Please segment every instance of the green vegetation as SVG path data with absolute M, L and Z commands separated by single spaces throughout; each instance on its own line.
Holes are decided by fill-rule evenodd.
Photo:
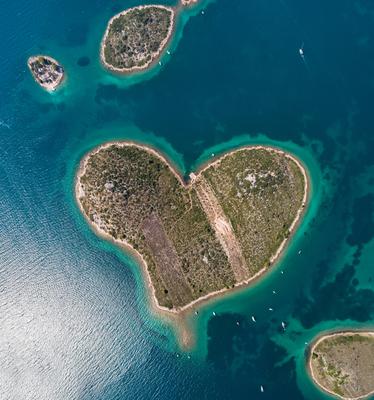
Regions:
M 140 6 L 128 10 L 114 17 L 110 22 L 103 40 L 103 61 L 109 67 L 124 71 L 136 68 L 145 68 L 156 58 L 165 45 L 174 21 L 174 11 L 170 8 L 162 6 Z
M 298 210 L 301 206 L 304 193 L 304 178 L 300 169 L 295 162 L 280 153 L 270 152 L 265 149 L 259 149 L 255 151 L 241 151 L 230 157 L 225 157 L 220 164 L 219 168 L 211 167 L 202 173 L 204 177 L 214 189 L 214 193 L 231 223 L 236 237 L 239 242 L 243 256 L 252 275 L 262 269 L 269 261 L 280 245 L 283 240 L 289 236 L 289 228 Z
M 85 170 L 78 177 L 79 181 L 78 198 L 85 214 L 95 225 L 116 239 L 125 241 L 142 255 L 146 263 L 159 305 L 169 308 L 178 309 L 203 296 L 221 289 L 227 289 L 250 278 L 261 269 L 268 266 L 269 260 L 281 243 L 302 204 L 305 182 L 299 168 L 291 158 L 269 149 L 243 149 L 226 156 L 203 171 L 186 187 L 171 169 L 169 165 L 155 153 L 135 145 L 117 145 L 113 144 L 102 148 L 87 157 Z
M 362 333 L 356 333 L 346 334 L 342 333 L 335 336 L 327 336 L 314 347 L 310 363 L 314 378 L 323 388 L 347 399 L 364 397 L 374 391 L 374 335 Z

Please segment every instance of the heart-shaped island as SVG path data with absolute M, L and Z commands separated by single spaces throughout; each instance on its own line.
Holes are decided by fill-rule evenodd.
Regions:
M 300 218 L 306 204 L 308 189 L 308 179 L 304 168 L 295 157 L 280 150 L 263 146 L 244 147 L 232 151 L 214 160 L 195 173 L 191 173 L 188 184 L 170 163 L 158 152 L 148 147 L 128 142 L 116 142 L 103 145 L 89 153 L 82 161 L 77 177 L 76 195 L 79 206 L 98 232 L 133 250 L 144 265 L 157 307 L 170 311 L 181 311 L 202 300 L 251 281 L 266 271 L 279 255 L 287 240 Z

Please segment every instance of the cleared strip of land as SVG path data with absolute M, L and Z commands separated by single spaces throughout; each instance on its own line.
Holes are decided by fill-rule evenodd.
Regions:
M 185 304 L 188 302 L 192 295 L 190 288 L 187 283 L 183 274 L 181 262 L 177 253 L 173 245 L 170 241 L 163 228 L 162 224 L 157 215 L 153 214 L 143 222 L 142 231 L 151 253 L 154 255 L 157 272 L 165 287 L 167 287 L 171 297 L 175 300 L 176 304 Z
M 236 281 L 240 282 L 246 280 L 249 276 L 249 271 L 246 266 L 246 262 L 243 256 L 238 242 L 233 231 L 231 224 L 227 217 L 225 215 L 212 189 L 202 176 L 200 175 L 198 180 L 194 182 L 195 188 L 196 191 L 202 206 L 209 220 L 211 225 L 214 229 L 217 237 L 227 256 L 231 267 L 235 276 Z

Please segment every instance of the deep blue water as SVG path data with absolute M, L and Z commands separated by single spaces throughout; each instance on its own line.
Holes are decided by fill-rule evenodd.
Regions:
M 171 55 L 165 57 L 161 68 L 130 78 L 112 76 L 100 68 L 97 47 L 109 16 L 140 1 L 122 0 L 20 0 L 13 2 L 0 1 L 0 31 L 2 39 L 0 65 L 0 399 L 56 399 L 109 400 L 122 399 L 327 399 L 311 382 L 304 369 L 306 344 L 321 331 L 349 327 L 374 327 L 374 223 L 373 161 L 374 39 L 374 4 L 365 0 L 240 0 L 204 2 L 194 11 L 185 12 L 179 24 Z M 197 347 L 187 354 L 179 350 L 173 329 L 149 313 L 145 291 L 135 262 L 94 235 L 79 214 L 73 198 L 74 174 L 82 154 L 97 144 L 113 138 L 131 138 L 154 145 L 166 153 L 186 172 L 215 152 L 245 143 L 270 143 L 294 152 L 304 161 L 312 177 L 312 200 L 304 221 L 282 261 L 257 286 L 208 306 L 190 323 L 196 335 Z M 53 96 L 42 91 L 30 77 L 25 63 L 29 54 L 46 51 L 64 64 L 68 75 L 66 85 Z M 299 57 L 298 48 L 304 43 L 306 63 Z M 287 332 L 282 332 L 280 321 L 287 321 Z M 255 314 L 258 322 L 253 325 L 250 316 Z

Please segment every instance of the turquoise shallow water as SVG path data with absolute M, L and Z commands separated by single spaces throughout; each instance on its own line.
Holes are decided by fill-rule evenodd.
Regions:
M 374 7 L 363 0 L 347 1 L 246 0 L 205 2 L 181 16 L 170 56 L 165 56 L 162 67 L 130 78 L 116 77 L 103 71 L 97 57 L 98 44 L 109 16 L 138 2 L 93 0 L 65 1 L 63 11 L 59 1 L 31 0 L 8 3 L 0 0 L 0 29 L 3 36 L 0 85 L 0 214 L 0 399 L 239 399 L 328 399 L 310 381 L 304 369 L 306 345 L 319 331 L 350 327 L 370 327 L 374 326 L 373 245 L 373 73 Z M 279 265 L 253 287 L 206 306 L 188 322 L 196 334 L 197 346 L 189 354 L 180 352 L 173 329 L 150 313 L 137 264 L 117 249 L 95 236 L 79 213 L 73 198 L 73 179 L 81 156 L 97 144 L 111 139 L 132 139 L 153 145 L 167 154 L 186 174 L 214 154 L 244 144 L 258 143 L 276 145 L 297 155 L 306 164 L 312 179 L 312 199 L 304 220 Z M 47 52 L 63 62 L 68 72 L 67 84 L 52 96 L 39 89 L 30 77 L 24 62 L 33 52 Z M 298 49 L 304 41 L 306 64 L 299 58 Z M 80 57 L 89 57 L 88 66 L 79 66 Z M 287 331 L 282 333 L 281 321 L 287 322 Z M 251 322 L 251 315 L 256 315 L 257 323 Z

